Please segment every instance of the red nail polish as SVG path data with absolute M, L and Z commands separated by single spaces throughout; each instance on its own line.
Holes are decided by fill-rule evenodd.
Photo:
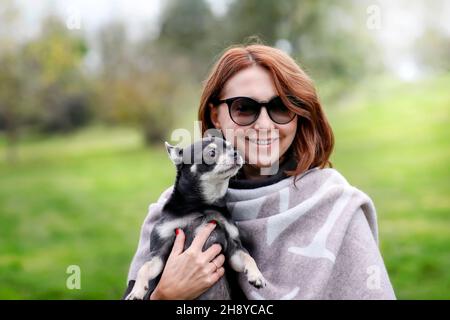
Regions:
M 215 220 L 210 220 L 209 223 L 216 224 L 217 224 L 217 221 Z
M 178 235 L 180 231 L 179 230 L 177 227 L 175 230 L 175 234 Z

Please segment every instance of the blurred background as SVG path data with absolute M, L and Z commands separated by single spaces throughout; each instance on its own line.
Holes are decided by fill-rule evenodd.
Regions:
M 229 45 L 259 41 L 279 48 L 290 54 L 313 78 L 336 137 L 332 163 L 351 183 L 373 197 L 378 213 L 382 253 L 398 299 L 450 299 L 450 149 L 450 2 L 445 0 L 413 1 L 364 1 L 230 0 L 55 1 L 0 0 L 0 299 L 119 299 L 125 290 L 128 268 L 138 242 L 140 229 L 149 205 L 174 181 L 175 173 L 162 145 L 176 127 L 193 132 L 203 82 L 214 62 Z M 79 290 L 66 285 L 72 265 L 78 266 L 81 273 Z

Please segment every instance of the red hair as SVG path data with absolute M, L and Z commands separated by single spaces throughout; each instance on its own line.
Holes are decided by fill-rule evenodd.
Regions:
M 206 130 L 216 128 L 211 121 L 209 104 L 221 95 L 222 90 L 229 79 L 238 72 L 251 66 L 258 65 L 269 71 L 278 95 L 281 97 L 287 107 L 298 115 L 297 132 L 290 148 L 297 162 L 297 168 L 292 171 L 285 171 L 288 176 L 297 176 L 309 169 L 318 166 L 322 168 L 332 165 L 329 159 L 334 145 L 334 135 L 322 107 L 311 79 L 289 55 L 278 49 L 260 44 L 240 45 L 228 47 L 215 64 L 205 82 L 200 101 L 198 116 L 201 125 L 202 137 Z M 286 97 L 293 96 L 302 103 L 294 104 L 292 99 Z

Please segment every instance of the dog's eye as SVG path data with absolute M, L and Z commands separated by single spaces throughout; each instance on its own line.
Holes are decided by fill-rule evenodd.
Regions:
M 209 151 L 208 155 L 211 157 L 215 157 L 215 150 L 213 149 Z

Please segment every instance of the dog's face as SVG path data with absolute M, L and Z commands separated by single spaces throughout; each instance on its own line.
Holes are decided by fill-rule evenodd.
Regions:
M 237 173 L 244 163 L 242 156 L 234 149 L 230 142 L 224 140 L 218 137 L 210 136 L 203 139 L 185 148 L 181 148 L 176 146 L 172 146 L 166 142 L 166 147 L 170 158 L 177 168 L 180 174 L 185 178 L 190 177 L 194 180 L 209 182 L 213 183 L 226 181 Z

